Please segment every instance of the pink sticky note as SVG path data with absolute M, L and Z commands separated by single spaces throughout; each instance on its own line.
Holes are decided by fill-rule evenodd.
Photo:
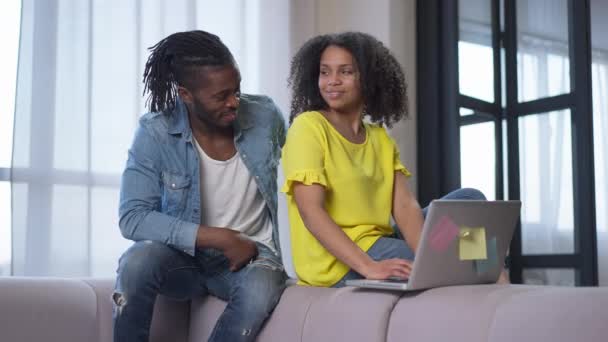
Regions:
M 460 231 L 459 227 L 447 216 L 443 216 L 436 222 L 432 228 L 430 239 L 430 244 L 431 248 L 438 252 L 442 252 L 446 250 L 449 246 L 452 241 L 457 237 Z

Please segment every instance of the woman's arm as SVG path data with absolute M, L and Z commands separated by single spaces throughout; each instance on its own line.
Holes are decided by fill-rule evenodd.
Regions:
M 416 252 L 418 245 L 423 224 L 423 217 L 421 209 L 416 199 L 409 189 L 407 183 L 407 178 L 401 171 L 395 171 L 395 177 L 393 191 L 393 204 L 392 213 L 394 219 L 406 241 L 412 250 Z
M 294 198 L 305 226 L 329 252 L 341 261 L 366 278 L 371 279 L 386 279 L 391 277 L 408 278 L 412 266 L 408 261 L 400 259 L 390 259 L 376 262 L 372 259 L 353 242 L 332 219 L 324 208 L 325 198 L 325 188 L 319 184 L 305 185 L 297 182 L 293 188 Z

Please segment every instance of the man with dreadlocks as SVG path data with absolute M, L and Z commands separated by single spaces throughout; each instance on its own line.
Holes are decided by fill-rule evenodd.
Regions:
M 144 72 L 145 91 L 150 93 L 148 101 L 151 111 L 140 119 L 122 178 L 120 200 L 120 228 L 124 237 L 136 241 L 120 258 L 114 301 L 114 341 L 147 341 L 155 300 L 158 294 L 185 300 L 210 293 L 228 302 L 226 308 L 220 317 L 210 337 L 210 341 L 253 341 L 261 327 L 277 303 L 284 288 L 286 278 L 281 261 L 278 241 L 276 172 L 280 151 L 285 139 L 285 123 L 279 110 L 269 97 L 240 94 L 240 74 L 232 54 L 217 36 L 203 31 L 173 33 L 152 47 Z

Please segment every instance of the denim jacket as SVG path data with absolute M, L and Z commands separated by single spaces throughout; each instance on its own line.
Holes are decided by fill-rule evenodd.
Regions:
M 123 237 L 134 241 L 149 240 L 161 242 L 194 256 L 197 232 L 201 219 L 201 200 L 200 191 L 206 191 L 200 188 L 200 168 L 199 157 L 192 140 L 193 138 L 186 107 L 179 98 L 174 109 L 160 113 L 146 113 L 139 121 L 139 125 L 129 152 L 126 167 L 122 175 L 119 210 L 119 224 Z M 235 132 L 235 146 L 248 170 L 256 180 L 258 188 L 266 202 L 273 224 L 273 241 L 280 256 L 280 251 L 278 231 L 277 206 L 277 167 L 280 157 L 280 150 L 285 141 L 286 126 L 281 112 L 271 99 L 265 96 L 242 94 L 234 126 Z

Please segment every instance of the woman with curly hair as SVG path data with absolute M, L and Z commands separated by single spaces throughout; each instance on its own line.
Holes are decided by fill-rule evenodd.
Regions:
M 365 278 L 372 279 L 405 278 L 409 275 L 423 224 L 423 211 L 406 184 L 410 173 L 400 161 L 398 148 L 383 126 L 389 127 L 407 115 L 406 83 L 402 69 L 396 59 L 382 43 L 370 35 L 356 32 L 316 36 L 305 43 L 292 60 L 289 83 L 293 93 L 290 118 L 291 125 L 283 151 L 283 166 L 286 180 L 282 190 L 287 196 L 294 266 L 300 283 L 304 285 L 342 287 L 348 279 Z M 447 196 L 449 198 L 484 199 L 483 194 L 473 189 L 462 189 Z M 395 232 L 390 222 L 391 214 L 398 227 Z

